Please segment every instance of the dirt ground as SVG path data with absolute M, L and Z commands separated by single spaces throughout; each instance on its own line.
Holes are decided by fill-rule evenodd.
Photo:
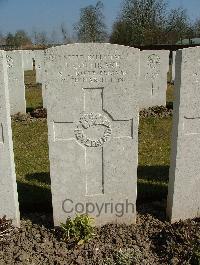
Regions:
M 76 246 L 69 242 L 65 243 L 62 239 L 62 233 L 58 230 L 53 228 L 51 216 L 39 214 L 33 214 L 23 217 L 20 230 L 14 229 L 9 236 L 5 237 L 0 243 L 0 264 L 19 265 L 19 264 L 30 265 L 49 265 L 72 265 L 79 264 L 88 265 L 92 264 L 97 265 L 115 265 L 148 264 L 176 265 L 177 264 L 200 264 L 198 259 L 200 254 L 197 249 L 200 244 L 200 219 L 190 220 L 171 225 L 166 221 L 163 204 L 159 202 L 155 202 L 150 204 L 140 205 L 138 208 L 137 224 L 129 226 L 123 225 L 107 225 L 96 229 L 96 235 L 90 242 L 80 246 Z

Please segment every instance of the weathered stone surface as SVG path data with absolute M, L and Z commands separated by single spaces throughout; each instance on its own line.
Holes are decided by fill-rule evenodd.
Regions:
M 95 218 L 97 226 L 110 222 L 133 224 L 136 218 L 136 197 L 138 150 L 138 112 L 139 58 L 139 50 L 122 46 L 107 44 L 73 44 L 47 49 L 45 53 L 45 76 L 47 91 L 47 101 L 50 167 L 54 221 L 55 225 L 60 225 L 60 222 L 64 222 L 68 216 L 73 216 L 79 212 L 87 212 Z M 119 216 L 123 209 L 124 213 Z M 99 215 L 98 206 L 101 213 Z
M 8 87 L 8 81 L 6 59 L 6 53 L 0 50 L 0 219 L 6 214 L 7 219 L 12 219 L 14 225 L 19 226 L 19 211 L 17 190 L 16 181 L 15 169 L 13 149 L 12 136 L 11 124 L 10 113 L 9 96 Z
M 45 96 L 46 89 L 45 84 L 43 79 L 44 73 L 43 74 L 44 68 L 44 50 L 35 50 L 34 53 L 35 64 L 36 76 L 36 82 L 41 84 L 42 86 L 42 95 L 43 103 L 43 107 L 46 108 L 46 94 Z
M 196 48 L 192 48 L 180 50 L 177 52 L 176 59 L 175 100 L 174 107 L 173 130 L 170 175 L 168 194 L 168 206 L 167 213 L 171 220 L 173 222 L 190 218 L 200 217 L 200 136 L 200 95 L 199 91 L 200 81 L 200 47 Z
M 34 55 L 34 51 L 30 50 L 22 50 L 23 62 L 24 71 L 31 70 L 33 70 L 33 63 Z
M 41 83 L 42 85 L 43 81 L 43 77 L 44 61 L 44 50 L 34 50 L 34 57 L 35 63 L 36 77 L 36 81 L 37 83 Z
M 26 105 L 25 94 L 24 75 L 23 60 L 22 55 L 22 51 L 8 51 L 6 56 L 7 58 L 8 78 L 8 84 L 10 101 L 11 112 L 10 110 L 11 115 L 13 115 L 19 112 L 22 113 L 26 113 Z
M 172 54 L 172 82 L 176 81 L 175 80 L 175 65 L 176 51 L 173 51 Z
M 169 69 L 169 51 L 163 50 L 144 50 L 146 51 L 141 51 L 140 60 L 140 105 L 140 109 L 155 106 L 161 106 L 161 105 L 165 106 L 166 104 L 167 77 L 167 73 Z

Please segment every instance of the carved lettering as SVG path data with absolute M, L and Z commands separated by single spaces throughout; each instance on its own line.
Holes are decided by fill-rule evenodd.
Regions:
M 122 55 L 118 54 L 113 55 L 101 54 L 91 54 L 87 55 L 79 54 L 73 54 L 69 55 L 65 55 L 66 62 L 65 64 L 66 70 L 69 74 L 66 78 L 75 83 L 103 83 L 107 82 L 112 83 L 116 83 L 125 82 L 125 78 L 127 74 L 122 68 L 121 60 L 123 60 Z M 62 80 L 66 80 L 64 77 Z
M 8 55 L 6 55 L 7 64 L 8 68 L 9 68 L 13 67 L 14 63 L 13 58 L 12 58 Z
M 145 77 L 146 79 L 149 78 L 153 80 L 156 79 L 159 74 L 160 70 L 160 66 L 161 60 L 159 56 L 155 54 L 150 54 L 152 55 L 148 56 L 148 66 L 149 70 Z

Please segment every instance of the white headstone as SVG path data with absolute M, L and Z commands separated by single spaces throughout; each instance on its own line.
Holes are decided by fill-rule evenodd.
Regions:
M 23 64 L 22 51 L 8 51 L 6 56 L 7 58 L 8 78 L 8 84 L 10 101 L 11 112 L 10 110 L 11 115 L 13 115 L 20 112 L 21 113 L 26 113 L 26 104 L 25 95 L 24 74 L 24 69 Z
M 174 222 L 190 218 L 200 217 L 200 95 L 199 91 L 200 85 L 200 48 L 190 48 L 177 51 L 176 60 L 175 99 L 174 108 L 173 126 L 172 147 L 171 158 L 170 175 L 168 193 L 168 206 L 167 213 L 173 223 Z
M 35 67 L 36 73 L 36 81 L 37 83 L 41 83 L 42 85 L 43 81 L 43 76 L 44 60 L 44 50 L 34 50 Z
M 166 104 L 167 79 L 167 73 L 169 70 L 169 51 L 163 50 L 147 50 L 141 51 L 140 60 L 140 82 L 141 80 L 140 87 L 140 109 L 155 106 L 165 106 Z
M 34 55 L 34 51 L 30 50 L 22 50 L 23 61 L 24 71 L 31 70 L 33 70 L 33 63 Z
M 44 72 L 44 50 L 35 50 L 34 53 L 35 64 L 36 76 L 36 82 L 42 84 L 42 95 L 43 103 L 43 107 L 46 108 L 46 96 L 45 94 L 46 90 L 45 83 L 43 79 L 44 75 L 43 70 Z
M 85 212 L 94 217 L 98 226 L 109 222 L 130 224 L 135 222 L 136 216 L 136 196 L 138 152 L 138 99 L 139 65 L 139 50 L 123 46 L 107 44 L 73 44 L 52 48 L 46 50 L 45 61 L 45 70 L 47 86 L 47 103 L 48 119 L 50 168 L 54 223 L 58 226 L 70 216 Z
M 19 211 L 17 190 L 16 181 L 15 169 L 13 149 L 12 136 L 11 124 L 10 113 L 9 96 L 8 87 L 8 81 L 6 59 L 6 54 L 4 51 L 0 51 L 0 218 L 2 218 L 5 214 L 7 219 L 12 219 L 14 225 L 19 226 Z
M 172 54 L 172 82 L 176 81 L 175 80 L 175 65 L 176 51 L 173 51 Z

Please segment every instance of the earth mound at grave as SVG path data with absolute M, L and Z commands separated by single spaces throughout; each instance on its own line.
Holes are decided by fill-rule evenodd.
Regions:
M 190 220 L 171 225 L 165 221 L 164 210 L 156 209 L 154 205 L 147 204 L 138 207 L 137 225 L 106 225 L 101 228 L 96 228 L 96 235 L 90 242 L 80 246 L 72 245 L 70 242 L 66 243 L 63 241 L 59 230 L 55 230 L 50 216 L 39 214 L 33 214 L 23 219 L 19 230 L 14 230 L 8 240 L 0 243 L 0 264 L 58 264 L 62 265 L 67 264 L 92 264 L 101 265 L 111 264 L 115 265 L 121 258 L 127 262 L 133 262 L 128 264 L 161 264 L 165 265 L 172 264 L 189 264 L 194 258 L 196 244 L 200 243 L 200 219 Z

